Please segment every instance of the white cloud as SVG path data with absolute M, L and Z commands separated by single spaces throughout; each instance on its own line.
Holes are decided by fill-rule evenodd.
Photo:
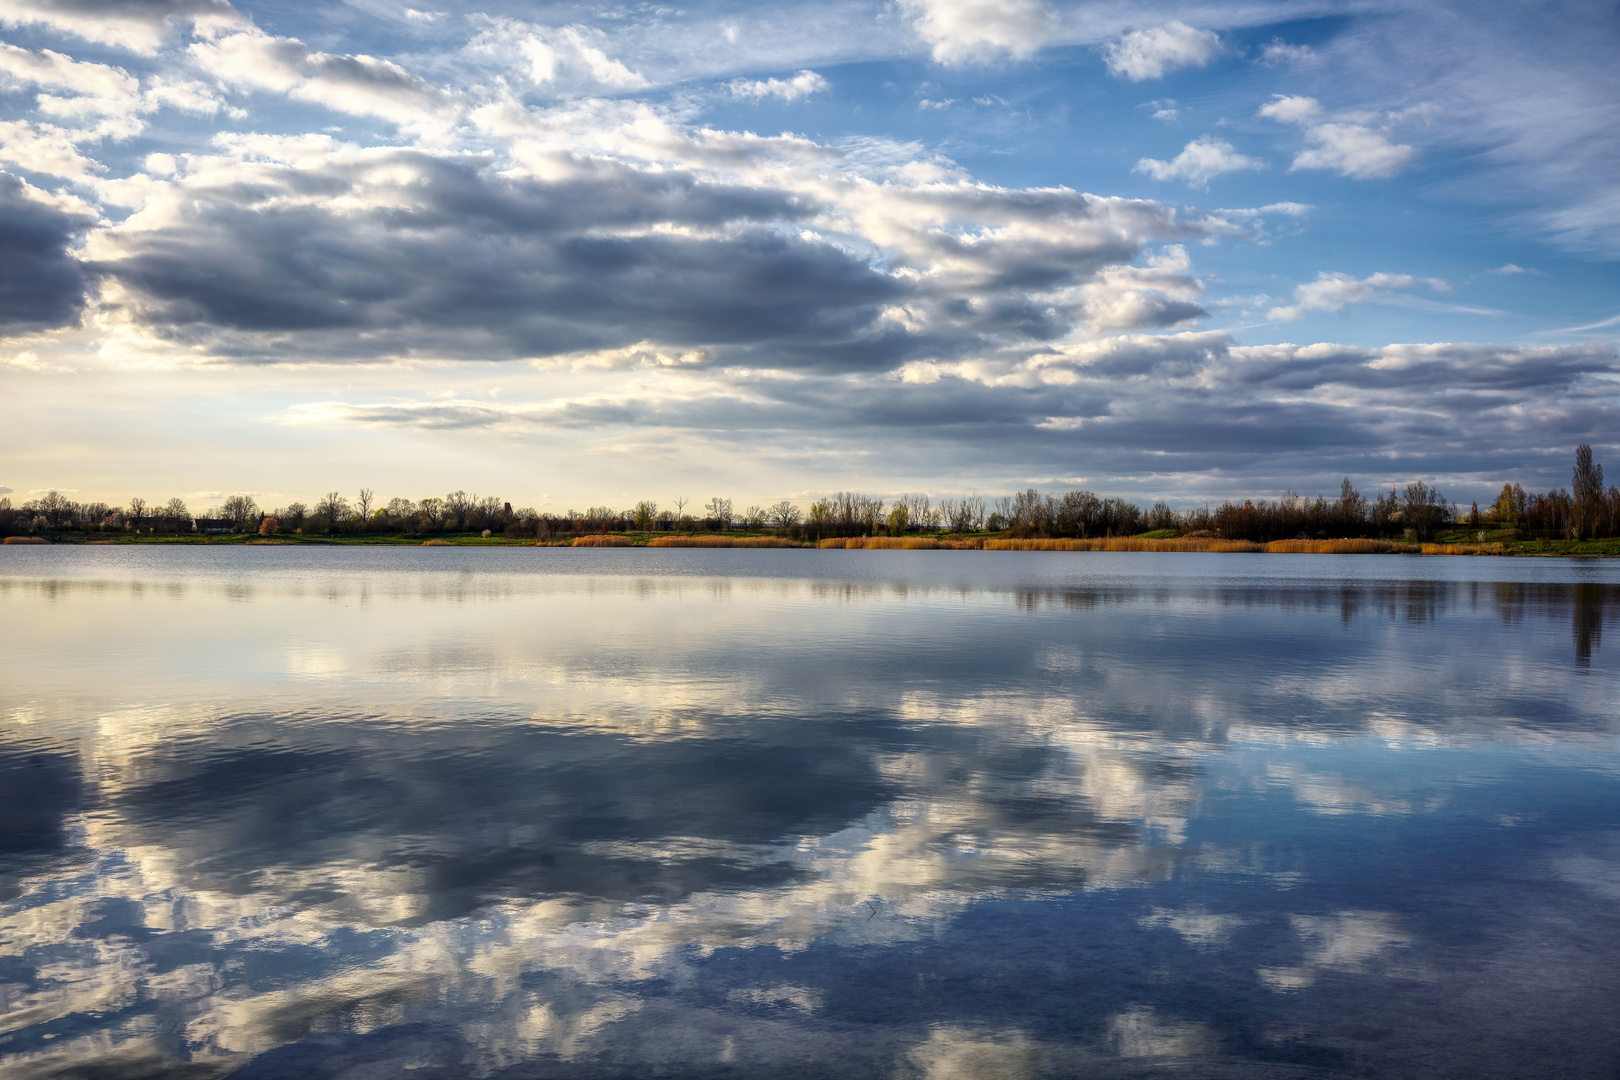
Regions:
M 938 62 L 950 65 L 1010 58 L 1021 59 L 1032 55 L 1051 40 L 1057 29 L 1057 16 L 1043 0 L 900 0 L 902 10 L 909 16 L 918 35 L 931 46 L 932 56 Z
M 606 52 L 610 40 L 604 32 L 584 25 L 554 27 L 512 19 L 479 15 L 472 18 L 484 28 L 466 46 L 471 57 L 491 60 L 514 71 L 520 81 L 554 94 L 603 93 L 616 94 L 648 87 L 649 82 L 642 74 Z
M 6 81 L 63 88 L 117 112 L 126 109 L 137 98 L 138 82 L 121 69 L 102 64 L 79 62 L 68 56 L 46 49 L 38 53 L 0 42 L 0 76 Z
M 1397 174 L 1417 156 L 1418 152 L 1413 146 L 1394 143 L 1383 134 L 1363 125 L 1347 123 L 1328 123 L 1313 126 L 1306 135 L 1310 145 L 1296 156 L 1289 170 L 1318 169 L 1334 171 L 1344 176 L 1358 179 L 1391 177 Z
M 1259 116 L 1285 123 L 1305 126 L 1307 145 L 1294 159 L 1289 170 L 1316 169 L 1334 171 L 1344 176 L 1361 179 L 1390 177 L 1398 173 L 1417 156 L 1418 152 L 1413 146 L 1394 143 L 1386 134 L 1367 125 L 1365 116 L 1355 115 L 1328 121 L 1319 102 L 1311 97 L 1278 95 L 1257 111 Z M 1399 120 L 1408 115 L 1427 115 L 1431 110 L 1425 106 L 1386 118 Z
M 599 32 L 580 26 L 570 26 L 555 30 L 538 30 L 523 39 L 518 47 L 528 62 L 528 77 L 536 86 L 548 86 L 568 77 L 611 90 L 637 89 L 647 86 L 646 79 L 606 53 L 590 41 L 601 36 Z
M 734 80 L 727 86 L 733 96 L 758 101 L 768 97 L 779 97 L 787 103 L 829 90 L 831 85 L 819 74 L 810 70 L 802 70 L 788 80 L 773 78 L 762 80 Z
M 1314 281 L 1295 287 L 1295 305 L 1270 309 L 1267 318 L 1275 320 L 1290 320 L 1302 318 L 1310 311 L 1338 312 L 1350 304 L 1372 302 L 1420 285 L 1436 290 L 1448 290 L 1449 284 L 1442 279 L 1424 278 L 1403 274 L 1376 273 L 1361 279 L 1342 273 L 1321 272 Z
M 105 171 L 106 166 L 80 153 L 77 144 L 83 133 L 70 131 L 47 124 L 34 124 L 27 121 L 0 121 L 0 159 L 27 171 L 74 180 L 84 180 L 96 173 Z
M 1125 33 L 1118 42 L 1105 47 L 1104 53 L 1110 73 L 1136 81 L 1158 78 L 1171 71 L 1189 67 L 1203 67 L 1221 52 L 1219 37 L 1212 32 L 1194 28 L 1178 20 L 1174 20 L 1161 27 Z
M 1257 111 L 1259 116 L 1285 123 L 1304 124 L 1318 119 L 1323 111 L 1316 98 L 1300 96 L 1275 95 L 1272 100 Z
M 1223 209 L 1215 212 L 1221 215 L 1246 218 L 1275 214 L 1293 217 L 1301 217 L 1315 207 L 1310 204 L 1291 202 L 1279 202 L 1255 208 Z
M 1279 39 L 1275 39 L 1263 48 L 1260 62 L 1267 65 L 1295 64 L 1306 63 L 1320 58 L 1310 46 L 1289 44 Z
M 1215 176 L 1234 171 L 1264 169 L 1267 165 L 1266 161 L 1240 154 L 1229 142 L 1206 134 L 1188 143 L 1177 157 L 1169 161 L 1147 158 L 1140 159 L 1134 170 L 1162 181 L 1184 180 L 1190 187 L 1203 187 Z
M 1208 313 L 1196 302 L 1205 290 L 1203 283 L 1191 273 L 1191 261 L 1183 245 L 1171 245 L 1158 255 L 1149 258 L 1144 267 L 1118 266 L 1104 269 L 1094 281 L 1081 288 L 1085 323 L 1099 330 L 1124 330 L 1174 326 L 1187 323 Z
M 224 0 L 122 0 L 118 3 L 83 0 L 0 0 L 0 26 L 42 26 L 98 43 L 116 46 L 143 54 L 152 54 L 173 38 L 178 27 L 186 24 L 203 33 L 246 24 L 246 18 Z
M 1523 274 L 1542 275 L 1542 271 L 1522 267 L 1510 262 L 1502 266 L 1487 271 L 1487 273 L 1500 276 L 1511 276 Z
M 255 28 L 191 45 L 190 53 L 200 67 L 227 83 L 278 92 L 349 114 L 376 117 L 410 128 L 442 128 L 456 117 L 460 108 L 454 96 L 388 60 L 364 55 L 335 55 L 311 51 L 296 38 L 273 37 Z

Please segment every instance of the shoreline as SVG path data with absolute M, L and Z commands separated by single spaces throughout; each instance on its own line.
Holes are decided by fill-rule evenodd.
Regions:
M 738 536 L 670 534 L 601 534 L 552 540 L 457 535 L 433 537 L 390 535 L 361 536 L 239 535 L 119 537 L 93 534 L 82 537 L 6 536 L 4 546 L 207 546 L 532 548 L 650 548 L 867 550 L 912 551 L 948 550 L 1153 553 L 1164 554 L 1263 554 L 1392 555 L 1606 559 L 1620 557 L 1620 540 L 1414 542 L 1363 539 L 1274 541 L 1265 543 L 1199 538 L 1129 537 L 1094 539 L 1018 539 L 994 536 L 968 537 L 856 537 L 801 541 L 775 536 Z

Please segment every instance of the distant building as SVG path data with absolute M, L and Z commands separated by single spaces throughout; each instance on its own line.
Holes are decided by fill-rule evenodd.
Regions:
M 232 533 L 235 529 L 234 523 L 230 519 L 208 518 L 194 518 L 195 531 L 209 533 Z

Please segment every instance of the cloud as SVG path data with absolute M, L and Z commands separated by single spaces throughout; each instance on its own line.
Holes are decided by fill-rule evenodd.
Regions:
M 1620 374 L 1620 356 L 1611 344 L 1540 348 L 1460 343 L 1400 344 L 1373 348 L 1328 343 L 1239 346 L 1223 331 L 1117 334 L 946 362 L 917 362 L 900 371 L 826 370 L 783 379 L 710 367 L 669 371 L 661 378 L 616 384 L 611 392 L 488 403 L 462 399 L 329 408 L 327 423 L 421 428 L 427 422 L 539 433 L 574 426 L 616 438 L 656 432 L 661 440 L 688 436 L 714 447 L 755 447 L 766 437 L 832 454 L 852 441 L 937 476 L 1068 476 L 1078 457 L 1097 487 L 1121 491 L 1156 476 L 1155 487 L 1203 494 L 1213 490 L 1298 487 L 1312 479 L 1335 491 L 1340 476 L 1458 475 L 1523 469 L 1545 455 L 1525 455 L 1520 446 L 1568 447 L 1583 441 L 1602 443 L 1620 415 L 1611 387 Z M 1469 437 L 1484 426 L 1499 434 L 1499 443 L 1483 449 Z M 1567 470 L 1562 449 L 1550 465 Z
M 41 112 L 57 118 L 92 117 L 127 117 L 133 115 L 141 106 L 138 81 L 122 70 L 107 65 L 74 61 L 71 57 L 49 50 L 34 52 L 0 42 L 0 83 L 31 84 L 65 90 L 73 96 L 42 93 L 36 101 Z
M 0 121 L 0 160 L 29 172 L 75 180 L 84 180 L 107 169 L 102 163 L 81 153 L 77 144 L 85 134 L 48 124 L 37 124 L 26 121 Z
M 1315 98 L 1300 96 L 1275 95 L 1272 101 L 1262 106 L 1258 111 L 1259 116 L 1285 123 L 1302 124 L 1311 122 L 1319 118 L 1323 112 L 1319 102 Z
M 950 65 L 1026 58 L 1050 42 L 1057 29 L 1057 15 L 1043 0 L 900 0 L 901 9 L 911 20 L 916 33 L 931 46 L 932 57 L 939 63 Z
M 1260 62 L 1269 66 L 1302 64 L 1317 60 L 1320 56 L 1310 46 L 1290 44 L 1278 39 L 1274 39 L 1263 47 Z
M 311 51 L 298 39 L 272 36 L 253 28 L 190 45 L 189 52 L 198 66 L 228 84 L 271 91 L 354 115 L 373 116 L 411 129 L 437 129 L 454 121 L 461 110 L 455 96 L 391 61 L 364 55 L 335 55 Z
M 1144 158 L 1137 163 L 1134 171 L 1144 173 L 1160 181 L 1183 180 L 1191 187 L 1205 187 L 1209 180 L 1219 175 L 1234 171 L 1264 169 L 1268 164 L 1262 160 L 1238 153 L 1230 143 L 1210 135 L 1205 135 L 1188 143 L 1177 157 L 1169 161 Z
M 771 78 L 764 80 L 734 80 L 727 85 L 732 96 L 752 100 L 757 102 L 767 97 L 779 97 L 787 103 L 829 90 L 831 85 L 815 71 L 805 70 L 786 80 Z
M 1323 121 L 1324 112 L 1317 100 L 1309 97 L 1278 95 L 1258 110 L 1258 115 L 1281 122 L 1305 126 L 1308 145 L 1295 158 L 1289 170 L 1314 169 L 1330 170 L 1351 178 L 1385 178 L 1395 175 L 1416 158 L 1418 151 L 1412 146 L 1393 143 L 1385 134 L 1359 122 Z
M 142 54 L 152 54 L 172 39 L 178 27 L 185 25 L 204 31 L 245 24 L 247 20 L 225 0 L 120 0 L 116 4 L 98 0 L 7 0 L 0 8 L 0 26 L 41 26 L 98 43 L 120 47 Z
M 1150 29 L 1125 33 L 1119 41 L 1104 47 L 1104 55 L 1109 71 L 1114 75 L 1136 81 L 1159 78 L 1172 71 L 1189 67 L 1204 67 L 1222 51 L 1218 36 L 1212 32 L 1194 28 L 1176 19 L 1162 26 Z
M 325 402 L 297 405 L 288 410 L 284 421 L 296 425 L 316 425 L 340 422 L 433 430 L 451 430 L 494 426 L 510 419 L 513 414 L 478 402 L 449 401 L 445 402 L 377 404 L 351 404 L 339 402 Z
M 1223 209 L 1215 212 L 1221 215 L 1244 218 L 1249 218 L 1273 214 L 1299 218 L 1314 208 L 1313 205 L 1294 202 L 1279 202 L 1256 208 Z
M 602 31 L 583 25 L 550 27 L 507 18 L 476 17 L 485 27 L 468 45 L 469 52 L 492 57 L 514 70 L 530 85 L 553 92 L 593 92 L 620 93 L 648 87 L 648 79 L 605 51 L 609 39 Z
M 0 495 L 8 495 L 13 493 L 14 489 L 4 486 L 0 486 Z
M 1442 279 L 1416 277 L 1405 274 L 1376 273 L 1361 279 L 1342 273 L 1321 272 L 1314 281 L 1295 287 L 1295 306 L 1272 308 L 1267 317 L 1276 320 L 1289 320 L 1303 318 L 1310 311 L 1338 312 L 1349 304 L 1373 302 L 1387 297 L 1399 291 L 1422 285 L 1438 290 L 1449 289 L 1449 284 Z
M 6 255 L 0 262 L 0 329 L 10 332 L 58 327 L 78 321 L 88 287 L 87 275 L 72 251 L 91 216 L 60 199 L 54 199 L 7 173 L 0 173 L 0 248 Z
M 1485 272 L 1500 276 L 1511 276 L 1523 274 L 1542 275 L 1543 271 L 1522 267 L 1511 262 Z
M 1418 151 L 1412 146 L 1393 143 L 1383 134 L 1360 124 L 1327 123 L 1314 126 L 1307 131 L 1307 139 L 1312 144 L 1298 154 L 1291 166 L 1291 170 L 1320 169 L 1338 172 L 1342 176 L 1355 178 L 1387 178 L 1395 175 L 1416 158 Z
M 170 190 L 191 208 L 179 218 L 148 208 L 157 223 L 140 220 L 98 233 L 88 252 L 110 285 L 102 306 L 146 326 L 213 330 L 218 348 L 255 357 L 429 355 L 504 358 L 606 348 L 645 339 L 815 351 L 846 349 L 899 287 L 856 257 L 772 227 L 808 213 L 787 193 L 699 183 L 691 176 L 599 164 L 564 182 L 502 178 L 486 163 L 391 150 L 360 152 L 303 145 L 304 166 L 267 162 L 182 181 Z
M 1124 266 L 1108 268 L 1080 290 L 1084 300 L 1084 320 L 1098 330 L 1128 330 L 1176 326 L 1207 315 L 1206 310 L 1195 301 L 1206 291 L 1203 283 L 1190 273 L 1191 261 L 1184 247 L 1173 244 L 1163 252 L 1148 259 L 1144 267 Z
M 142 213 L 92 234 L 85 251 L 98 276 L 100 318 L 116 334 L 185 334 L 193 354 L 246 362 L 359 360 L 583 358 L 652 341 L 671 355 L 703 355 L 705 364 L 726 367 L 888 369 L 922 355 L 946 359 L 1020 342 L 1058 340 L 1084 320 L 1122 326 L 1171 325 L 1201 313 L 1194 304 L 1144 280 L 1110 303 L 1076 290 L 1094 281 L 1122 282 L 1148 242 L 1199 239 L 1229 230 L 1223 222 L 1181 218 L 1172 207 L 1141 200 L 1105 199 L 1064 189 L 1005 190 L 904 164 L 875 184 L 833 150 L 799 138 L 680 131 L 635 106 L 621 128 L 590 126 L 596 153 L 558 153 L 564 132 L 514 146 L 513 158 L 345 144 L 326 136 L 221 135 L 214 155 L 191 155 L 183 171 L 147 182 Z

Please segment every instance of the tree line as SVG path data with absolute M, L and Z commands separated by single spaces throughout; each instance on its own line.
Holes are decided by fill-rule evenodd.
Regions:
M 1436 487 L 1419 480 L 1365 498 L 1346 477 L 1336 498 L 1286 495 L 1177 511 L 1161 500 L 1146 509 L 1126 500 L 1076 489 L 1059 494 L 1030 489 L 996 499 L 975 495 L 934 499 L 925 494 L 908 494 L 889 500 L 855 492 L 837 492 L 802 508 L 791 501 L 736 510 L 731 499 L 716 496 L 700 507 L 683 498 L 666 507 L 646 499 L 627 509 L 598 506 L 558 513 L 514 508 L 500 498 L 455 491 L 438 498 L 378 500 L 371 489 L 361 489 L 352 499 L 334 490 L 316 501 L 263 510 L 250 495 L 233 495 L 198 517 L 177 497 L 159 506 L 137 497 L 121 508 L 101 502 L 79 503 L 55 491 L 14 508 L 9 498 L 0 498 L 0 535 L 66 533 L 101 534 L 184 534 L 198 532 L 322 535 L 433 535 L 451 533 L 545 540 L 613 532 L 773 531 L 796 538 L 991 532 L 1022 538 L 1135 536 L 1145 532 L 1261 542 L 1284 539 L 1405 538 L 1426 541 L 1447 526 L 1509 527 L 1525 539 L 1585 539 L 1620 536 L 1620 488 L 1606 485 L 1588 444 L 1577 447 L 1571 486 L 1537 494 L 1509 482 L 1489 508 L 1453 506 Z

